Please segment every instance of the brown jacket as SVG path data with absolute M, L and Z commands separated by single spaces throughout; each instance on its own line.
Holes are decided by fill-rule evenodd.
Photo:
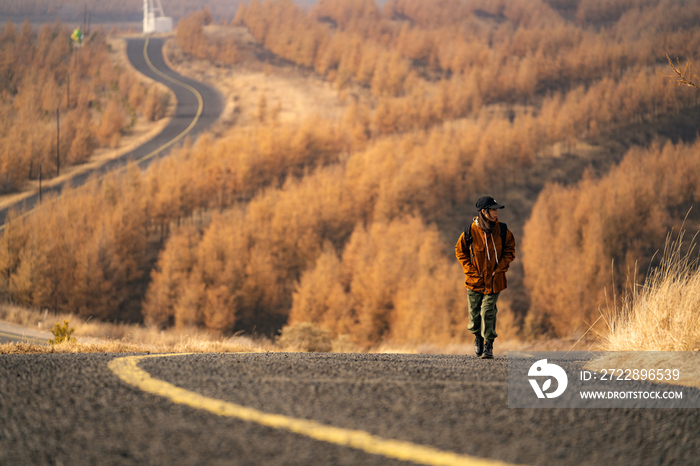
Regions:
M 472 244 L 470 248 L 466 245 L 463 232 L 455 247 L 457 258 L 461 264 L 466 275 L 465 286 L 474 291 L 485 294 L 496 294 L 507 287 L 506 273 L 510 264 L 515 258 L 515 240 L 511 231 L 507 230 L 505 247 L 501 247 L 500 222 L 497 223 L 492 233 L 486 234 L 478 224 L 476 217 L 469 228 L 471 228 Z

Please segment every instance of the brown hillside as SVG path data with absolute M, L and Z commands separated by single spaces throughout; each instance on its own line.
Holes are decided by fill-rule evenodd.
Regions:
M 204 12 L 184 18 L 167 55 L 175 67 L 220 86 L 228 100 L 227 115 L 215 133 L 185 146 L 144 174 L 135 173 L 67 196 L 61 208 L 12 223 L 2 240 L 0 291 L 14 301 L 108 318 L 140 315 L 148 325 L 204 328 L 216 332 L 275 332 L 286 322 L 313 321 L 364 346 L 383 341 L 452 343 L 465 340 L 463 274 L 452 253 L 458 234 L 474 213 L 475 198 L 488 192 L 508 207 L 501 215 L 515 234 L 519 250 L 498 312 L 512 336 L 568 335 L 584 330 L 603 301 L 612 258 L 618 279 L 636 260 L 642 274 L 664 235 L 696 200 L 698 146 L 679 142 L 695 140 L 697 91 L 674 87 L 658 73 L 666 73 L 666 54 L 694 60 L 700 33 L 697 23 L 700 7 L 679 2 L 632 0 L 614 8 L 604 1 L 441 1 L 432 9 L 420 0 L 391 0 L 381 6 L 366 0 L 321 1 L 307 12 L 289 1 L 261 2 L 254 0 L 240 8 L 232 24 L 213 26 Z M 64 273 L 64 259 L 99 271 L 82 275 Z M 95 212 L 79 226 L 66 211 Z M 673 203 L 654 201 L 673 196 Z

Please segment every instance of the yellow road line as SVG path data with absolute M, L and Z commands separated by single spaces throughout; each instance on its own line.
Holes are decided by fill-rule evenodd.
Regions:
M 121 380 L 146 392 L 166 398 L 174 403 L 204 410 L 217 415 L 253 422 L 268 427 L 285 430 L 309 437 L 317 440 L 361 450 L 371 454 L 422 464 L 432 465 L 508 466 L 507 463 L 464 455 L 403 441 L 385 439 L 361 430 L 347 429 L 324 425 L 314 421 L 266 413 L 255 409 L 208 397 L 189 391 L 153 377 L 137 365 L 144 359 L 185 355 L 185 353 L 123 357 L 112 360 L 108 366 Z
M 124 166 L 107 173 L 101 175 L 96 179 L 100 179 L 109 174 L 114 173 L 119 173 L 130 168 L 132 166 L 155 156 L 164 150 L 170 147 L 187 135 L 191 131 L 198 121 L 203 111 L 203 98 L 197 89 L 190 85 L 169 76 L 156 68 L 152 63 L 147 53 L 147 47 L 150 39 L 147 36 L 144 46 L 143 53 L 148 66 L 154 72 L 165 79 L 190 91 L 194 94 L 198 102 L 198 109 L 196 114 L 190 125 L 177 136 L 146 155 L 136 160 L 130 162 Z M 32 208 L 12 220 L 20 220 L 25 218 L 33 212 L 36 208 Z M 59 196 L 47 200 L 48 205 L 58 201 Z M 0 226 L 0 231 L 4 231 L 8 222 Z
M 151 158 L 177 142 L 192 130 L 198 121 L 203 111 L 203 98 L 197 89 L 188 84 L 171 77 L 156 68 L 152 63 L 147 53 L 147 49 L 149 42 L 148 36 L 144 44 L 143 54 L 148 66 L 154 72 L 163 78 L 192 92 L 198 100 L 198 109 L 196 114 L 190 125 L 177 136 L 163 145 L 141 158 L 132 162 L 131 164 L 138 163 Z

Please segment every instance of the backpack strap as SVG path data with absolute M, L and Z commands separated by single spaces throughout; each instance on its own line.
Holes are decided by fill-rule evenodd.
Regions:
M 471 224 L 469 224 L 464 230 L 464 239 L 466 247 L 470 250 L 471 256 L 472 257 L 474 257 L 472 246 L 473 239 L 471 233 Z
M 500 222 L 500 227 L 501 247 L 501 258 L 503 254 L 503 252 L 504 248 L 505 250 L 507 231 L 508 231 L 506 223 Z

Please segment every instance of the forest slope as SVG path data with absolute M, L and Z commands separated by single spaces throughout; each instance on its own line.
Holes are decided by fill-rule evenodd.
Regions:
M 687 122 L 697 117 L 697 95 L 673 87 L 657 74 L 666 66 L 664 53 L 691 59 L 700 35 L 698 6 L 670 1 L 631 1 L 621 12 L 604 2 L 468 2 L 445 0 L 429 10 L 420 1 L 396 0 L 379 7 L 370 1 L 322 1 L 307 12 L 286 1 L 252 3 L 240 8 L 232 24 L 213 31 L 209 12 L 193 15 L 176 36 L 183 59 L 211 63 L 224 73 L 251 65 L 243 52 L 250 45 L 224 39 L 243 26 L 254 36 L 266 74 L 301 73 L 332 82 L 346 111 L 342 119 L 322 114 L 285 122 L 262 101 L 238 110 L 251 116 L 179 150 L 178 154 L 143 173 L 134 172 L 68 197 L 55 212 L 46 212 L 43 227 L 31 219 L 9 225 L 3 240 L 1 292 L 18 303 L 59 308 L 107 319 L 121 315 L 105 292 L 131 295 L 145 322 L 159 326 L 195 326 L 225 333 L 239 330 L 275 333 L 286 322 L 312 321 L 365 346 L 384 341 L 460 342 L 468 338 L 462 272 L 451 251 L 477 197 L 488 192 L 508 207 L 503 216 L 520 244 L 509 291 L 504 294 L 500 311 L 503 335 L 566 335 L 586 328 L 604 300 L 605 274 L 614 258 L 615 277 L 624 277 L 629 263 L 649 261 L 660 235 L 698 195 L 690 189 L 676 202 L 652 207 L 654 195 L 668 194 L 677 177 L 697 186 L 697 145 L 666 145 L 665 140 L 694 139 L 695 131 Z M 609 185 L 627 193 L 598 199 L 592 194 Z M 554 266 L 581 263 L 581 272 L 562 273 Z M 677 171 L 660 176 L 668 158 L 676 157 Z M 80 265 L 73 274 L 61 273 L 69 257 Z M 609 170 L 625 157 L 623 166 L 640 167 L 639 173 L 624 169 Z M 159 256 L 155 269 L 146 257 Z M 641 222 L 654 232 L 633 228 Z M 49 231 L 67 232 L 50 238 Z
M 104 153 L 121 147 L 122 136 L 132 133 L 137 123 L 158 121 L 165 116 L 171 96 L 158 85 L 147 86 L 135 71 L 117 60 L 103 31 L 97 29 L 80 44 L 72 42 L 70 29 L 60 22 L 44 25 L 36 33 L 26 20 L 19 29 L 11 21 L 5 25 L 0 36 L 0 173 L 0 194 L 11 194 L 34 189 L 40 177 L 46 182 L 95 160 L 95 155 L 101 159 L 110 156 Z

